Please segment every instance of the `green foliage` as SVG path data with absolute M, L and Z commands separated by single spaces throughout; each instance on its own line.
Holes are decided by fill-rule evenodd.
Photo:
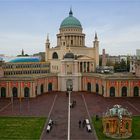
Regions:
M 127 59 L 127 70 L 129 73 L 130 69 L 130 56 L 128 56 Z
M 140 116 L 133 116 L 132 119 L 132 136 L 129 138 L 127 138 L 131 140 L 136 139 L 134 140 L 138 139 L 136 140 L 140 139 Z M 97 122 L 96 119 L 97 118 L 93 117 L 92 120 L 95 130 L 99 140 L 115 140 L 112 138 L 105 137 L 107 136 L 103 134 L 102 119 L 100 118 Z M 121 140 L 123 140 L 122 138 Z M 126 140 L 125 138 L 124 140 Z
M 43 128 L 44 127 L 45 119 L 46 118 L 36 117 L 0 117 L 0 139 L 39 139 Z

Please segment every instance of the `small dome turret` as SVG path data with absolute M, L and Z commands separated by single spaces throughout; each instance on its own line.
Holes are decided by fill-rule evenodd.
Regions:
M 73 53 L 71 52 L 69 52 L 64 55 L 64 59 L 74 59 L 75 58 Z

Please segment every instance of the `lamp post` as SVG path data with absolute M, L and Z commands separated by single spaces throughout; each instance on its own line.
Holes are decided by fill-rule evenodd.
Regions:
M 70 112 L 71 98 L 72 86 L 69 86 L 67 89 L 69 95 L 68 108 L 68 140 L 70 140 Z
M 13 99 L 14 101 L 13 96 L 13 92 L 11 95 L 11 99 L 12 109 L 12 113 L 13 111 Z

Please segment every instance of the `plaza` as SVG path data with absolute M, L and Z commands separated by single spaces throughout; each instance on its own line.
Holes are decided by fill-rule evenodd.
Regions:
M 48 118 L 48 117 L 55 121 L 56 123 L 53 127 L 50 133 L 46 134 L 46 131 L 42 131 L 41 139 L 67 139 L 67 124 L 68 118 L 67 114 L 68 112 L 68 97 L 67 97 L 65 92 L 52 92 L 48 94 L 44 93 L 44 94 L 33 99 L 22 99 L 21 101 L 18 99 L 14 99 L 13 104 L 12 106 L 11 99 L 1 99 L 0 106 L 0 116 L 29 116 L 44 117 Z M 87 128 L 79 128 L 78 123 L 79 120 L 83 120 L 86 118 L 90 120 L 93 116 L 98 115 L 102 118 L 102 114 L 106 109 L 111 107 L 115 104 L 119 104 L 123 106 L 128 108 L 129 111 L 134 115 L 140 115 L 140 105 L 139 98 L 135 97 L 131 98 L 105 98 L 95 93 L 85 92 L 72 92 L 71 96 L 71 100 L 76 100 L 76 106 L 73 108 L 71 108 L 71 122 L 70 133 L 71 139 L 95 139 L 95 135 L 93 130 L 92 129 L 92 133 L 88 133 L 86 129 Z

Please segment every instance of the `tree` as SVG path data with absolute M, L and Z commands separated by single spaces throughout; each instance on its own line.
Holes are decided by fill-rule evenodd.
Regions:
M 130 69 L 130 56 L 128 56 L 127 59 L 127 70 L 129 73 Z

